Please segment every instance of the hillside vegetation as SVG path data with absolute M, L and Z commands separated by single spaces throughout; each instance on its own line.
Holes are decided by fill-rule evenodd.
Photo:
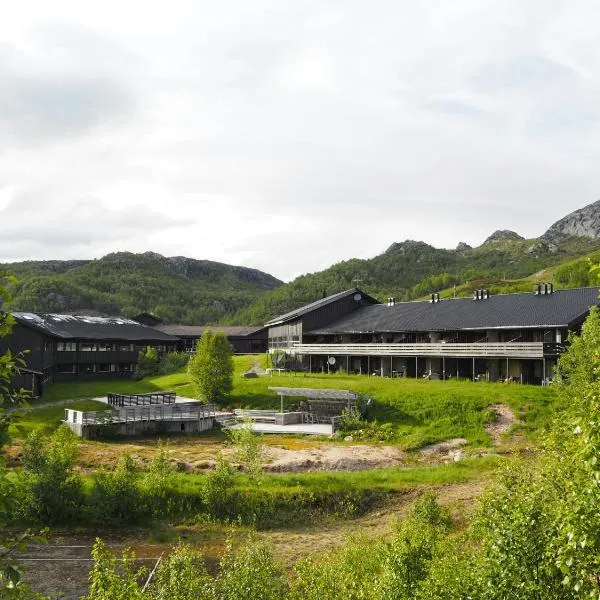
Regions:
M 281 285 L 279 280 L 261 271 L 209 261 L 203 261 L 180 257 L 167 258 L 155 253 L 133 254 L 126 252 L 110 254 L 96 261 L 32 261 L 0 265 L 0 270 L 10 270 L 20 280 L 10 288 L 13 299 L 5 308 L 12 310 L 39 312 L 66 312 L 85 310 L 119 315 L 134 316 L 142 312 L 151 312 L 167 322 L 202 324 L 215 323 L 245 306 L 260 295 Z
M 586 238 L 568 238 L 558 245 L 537 239 L 529 240 L 507 238 L 489 241 L 476 248 L 462 247 L 456 250 L 438 249 L 422 242 L 408 241 L 392 245 L 386 252 L 371 259 L 361 260 L 357 259 L 341 262 L 321 272 L 301 276 L 293 281 L 259 297 L 248 307 L 241 310 L 228 321 L 233 324 L 261 324 L 273 317 L 330 294 L 357 286 L 381 300 L 393 295 L 398 300 L 412 300 L 432 292 L 457 286 L 457 295 L 467 295 L 479 287 L 489 287 L 496 291 L 529 291 L 536 272 L 568 262 L 561 273 L 560 283 L 565 287 L 576 285 L 586 277 L 571 277 L 573 261 L 591 253 L 600 247 L 600 241 Z

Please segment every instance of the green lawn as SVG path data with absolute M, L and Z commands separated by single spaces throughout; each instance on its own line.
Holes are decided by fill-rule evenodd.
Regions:
M 257 361 L 264 361 L 264 357 L 243 356 L 234 358 L 236 367 L 233 393 L 224 403 L 225 407 L 279 408 L 279 399 L 268 387 L 277 386 L 350 389 L 373 398 L 374 403 L 369 417 L 381 423 L 392 423 L 393 429 L 392 440 L 407 448 L 413 448 L 445 439 L 464 437 L 471 445 L 486 445 L 490 442 L 484 426 L 493 418 L 488 408 L 490 404 L 501 403 L 509 405 L 522 421 L 521 430 L 527 434 L 534 434 L 549 421 L 556 403 L 556 393 L 552 388 L 512 384 L 473 382 L 467 380 L 435 381 L 371 377 L 364 375 L 313 374 L 299 375 L 282 374 L 251 379 L 243 379 L 240 375 Z M 43 399 L 44 403 L 60 403 L 67 399 L 96 397 L 110 392 L 137 393 L 155 390 L 175 390 L 179 396 L 195 396 L 186 372 L 152 377 L 140 381 L 122 380 L 91 382 L 58 383 L 48 387 Z M 47 408 L 40 410 L 40 421 L 56 420 L 56 413 Z

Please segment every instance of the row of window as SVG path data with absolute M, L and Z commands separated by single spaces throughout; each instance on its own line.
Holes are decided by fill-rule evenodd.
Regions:
M 122 352 L 145 351 L 148 346 L 144 344 L 122 343 L 88 342 L 51 342 L 49 341 L 44 344 L 44 351 L 52 351 L 55 349 L 59 352 L 64 352 L 68 351 L 73 352 L 77 351 L 84 352 L 110 352 L 115 351 Z M 166 352 L 168 348 L 164 345 L 157 345 L 153 348 L 158 352 Z
M 82 364 L 78 365 L 73 363 L 71 364 L 60 364 L 55 366 L 57 373 L 67 374 L 84 373 L 131 373 L 133 370 L 133 363 L 108 363 L 86 364 Z

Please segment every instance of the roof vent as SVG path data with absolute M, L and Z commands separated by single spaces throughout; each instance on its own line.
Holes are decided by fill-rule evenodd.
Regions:
M 474 291 L 473 300 L 477 301 L 482 300 L 489 299 L 490 295 L 489 289 L 478 289 Z
M 535 295 L 549 295 L 554 293 L 553 283 L 543 283 L 545 284 L 537 283 L 534 291 Z
M 386 305 L 390 307 L 395 306 L 395 298 L 393 297 L 389 297 Z

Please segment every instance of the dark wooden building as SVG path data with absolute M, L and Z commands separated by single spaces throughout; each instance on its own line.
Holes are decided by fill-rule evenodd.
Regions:
M 139 352 L 152 345 L 159 354 L 175 350 L 178 342 L 177 338 L 132 320 L 118 317 L 99 317 L 56 314 L 12 313 L 16 322 L 10 335 L 0 339 L 0 355 L 9 348 L 14 355 L 26 351 L 24 357 L 29 370 L 40 373 L 44 382 L 108 378 L 131 377 L 135 369 Z
M 267 322 L 270 351 L 283 350 L 307 370 L 328 372 L 342 370 L 349 372 L 385 376 L 402 376 L 440 378 L 467 377 L 475 379 L 520 381 L 526 383 L 544 383 L 550 380 L 556 360 L 563 350 L 569 331 L 578 331 L 591 306 L 598 305 L 599 287 L 555 291 L 551 284 L 537 286 L 533 293 L 506 294 L 494 296 L 482 289 L 474 293 L 473 298 L 441 299 L 435 294 L 427 301 L 380 303 L 355 288 L 318 301 Z
M 197 341 L 203 334 L 208 329 L 215 333 L 219 332 L 224 334 L 233 347 L 235 354 L 252 354 L 265 353 L 268 347 L 267 338 L 267 327 L 250 327 L 234 326 L 230 327 L 224 326 L 203 326 L 181 325 L 157 325 L 155 328 L 169 335 L 179 338 L 178 350 L 190 353 L 195 351 Z

